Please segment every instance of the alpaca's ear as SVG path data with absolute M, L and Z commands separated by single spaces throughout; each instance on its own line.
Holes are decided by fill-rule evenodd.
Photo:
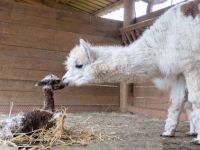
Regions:
M 80 39 L 80 46 L 83 47 L 87 55 L 89 60 L 92 61 L 94 60 L 94 58 L 93 54 L 91 50 L 91 44 L 87 42 L 82 39 Z

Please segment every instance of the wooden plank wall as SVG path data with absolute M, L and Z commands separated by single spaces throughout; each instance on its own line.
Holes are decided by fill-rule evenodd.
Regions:
M 14 102 L 14 111 L 23 110 L 29 110 L 42 104 L 43 96 L 40 88 L 34 87 L 35 82 L 51 72 L 61 77 L 65 72 L 63 64 L 65 58 L 67 54 L 74 45 L 78 44 L 79 38 L 83 38 L 93 43 L 104 44 L 121 44 L 119 36 L 119 29 L 122 25 L 122 22 L 110 21 L 92 16 L 75 12 L 58 10 L 41 6 L 34 6 L 26 4 L 14 2 L 10 0 L 1 0 L 0 3 L 0 111 L 8 111 L 10 103 Z M 62 91 L 56 92 L 55 98 L 57 106 L 69 106 L 70 111 L 87 111 L 91 110 L 96 111 L 118 109 L 119 103 L 119 86 L 105 87 L 96 86 L 94 87 L 84 87 L 74 88 L 76 87 L 67 88 Z
M 164 92 L 159 90 L 149 81 L 150 82 L 142 83 L 134 83 L 133 88 L 134 93 L 133 93 L 132 97 L 130 97 L 133 106 L 136 107 L 144 109 L 148 109 L 159 110 L 163 111 L 167 110 L 167 109 L 169 105 L 169 96 L 167 92 Z
M 129 94 L 129 105 L 127 108 L 127 110 L 133 113 L 141 114 L 150 115 L 158 117 L 166 118 L 167 116 L 167 111 L 169 107 L 170 104 L 169 93 L 158 90 L 152 83 L 152 82 L 148 81 L 150 82 L 140 83 L 135 83 L 132 87 L 132 93 Z M 187 120 L 187 116 L 184 109 L 181 115 L 180 119 L 183 120 Z

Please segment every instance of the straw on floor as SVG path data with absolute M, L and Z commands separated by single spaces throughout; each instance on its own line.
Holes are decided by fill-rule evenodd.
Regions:
M 90 143 L 95 140 L 98 140 L 99 138 L 95 133 L 87 131 L 82 131 L 75 128 L 73 128 L 67 129 L 67 128 L 64 122 L 65 122 L 66 115 L 67 117 L 66 111 L 62 111 L 59 116 L 56 120 L 56 124 L 51 128 L 46 130 L 47 129 L 40 129 L 27 133 L 16 133 L 12 139 L 0 141 L 5 144 L 13 147 L 16 149 L 27 149 L 34 150 L 41 149 L 39 150 L 46 149 L 50 149 L 54 146 L 59 146 L 64 148 L 65 146 L 74 145 L 79 145 L 84 146 Z

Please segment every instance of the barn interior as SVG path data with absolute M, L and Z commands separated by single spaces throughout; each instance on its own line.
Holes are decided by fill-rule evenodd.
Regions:
M 43 94 L 40 88 L 34 86 L 34 84 L 48 74 L 55 74 L 60 77 L 66 72 L 63 64 L 66 57 L 69 52 L 75 45 L 79 44 L 79 39 L 82 38 L 94 44 L 101 45 L 127 45 L 136 40 L 142 33 L 148 27 L 167 9 L 173 4 L 172 2 L 165 8 L 157 11 L 153 11 L 153 6 L 165 3 L 167 1 L 147 1 L 149 0 L 137 1 L 145 3 L 146 8 L 137 7 L 137 2 L 130 0 L 99 0 L 95 1 L 89 0 L 84 1 L 82 0 L 75 1 L 71 0 L 0 0 L 1 37 L 0 66 L 1 64 L 0 82 L 0 112 L 8 112 L 12 103 L 13 107 L 13 112 L 26 111 L 41 107 L 43 98 Z M 116 111 L 140 113 L 161 116 L 166 116 L 166 112 L 168 105 L 168 94 L 159 91 L 149 82 L 139 84 L 133 83 L 128 85 L 123 83 L 113 84 L 108 84 L 80 87 L 67 87 L 62 91 L 56 92 L 55 99 L 55 103 L 57 108 L 64 106 L 68 107 L 70 112 L 74 112 L 93 111 L 97 112 L 108 111 Z M 124 21 L 115 20 L 102 18 L 101 16 L 108 14 L 120 9 L 124 7 Z M 145 15 L 137 17 L 136 9 L 141 9 L 145 10 Z
M 25 112 L 42 107 L 44 98 L 41 88 L 35 86 L 35 83 L 48 74 L 54 74 L 61 78 L 65 72 L 64 62 L 69 52 L 74 46 L 79 44 L 79 39 L 81 38 L 95 45 L 129 45 L 140 37 L 144 31 L 150 27 L 163 13 L 171 7 L 183 1 L 184 0 L 0 0 L 0 74 L 0 118 L 6 118 L 9 113 L 14 114 L 22 111 Z M 152 150 L 175 149 L 196 149 L 200 148 L 187 143 L 192 139 L 184 136 L 183 131 L 188 130 L 188 124 L 185 112 L 182 113 L 181 118 L 183 121 L 178 129 L 178 137 L 183 139 L 166 139 L 162 140 L 159 136 L 163 129 L 164 123 L 164 119 L 167 115 L 167 111 L 169 104 L 169 97 L 168 93 L 157 90 L 151 82 L 149 81 L 142 83 L 132 83 L 98 84 L 90 86 L 72 87 L 65 87 L 63 90 L 55 91 L 55 106 L 58 110 L 66 107 L 69 114 L 68 120 L 75 122 L 81 122 L 83 126 L 105 131 L 111 133 L 114 138 L 107 142 L 91 144 L 87 148 L 88 150 L 99 149 L 134 149 L 140 150 L 148 149 Z M 73 147 L 70 149 L 83 150 L 79 147 Z M 0 145 L 0 149 L 6 148 Z M 122 15 L 118 11 L 124 12 Z

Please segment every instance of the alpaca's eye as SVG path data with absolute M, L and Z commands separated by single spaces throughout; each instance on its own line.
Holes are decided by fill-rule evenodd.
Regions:
M 80 64 L 76 65 L 75 67 L 79 69 L 83 67 L 83 65 L 82 64 L 78 65 Z

